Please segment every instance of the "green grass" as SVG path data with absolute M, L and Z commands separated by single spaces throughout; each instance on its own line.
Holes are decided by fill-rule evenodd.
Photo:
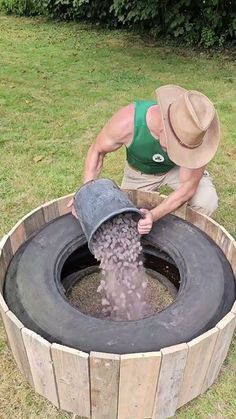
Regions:
M 160 85 L 174 83 L 188 88 L 202 91 L 213 100 L 219 112 L 222 128 L 222 139 L 219 151 L 209 167 L 220 197 L 220 207 L 215 217 L 231 234 L 235 235 L 236 149 L 235 140 L 236 136 L 235 117 L 236 104 L 235 69 L 227 56 L 210 57 L 206 55 L 169 47 L 148 45 L 142 40 L 131 34 L 99 30 L 83 25 L 53 23 L 38 19 L 32 20 L 28 19 L 0 16 L 0 209 L 1 215 L 0 236 L 8 231 L 18 219 L 32 209 L 46 201 L 74 191 L 80 184 L 87 149 L 107 119 L 120 107 L 138 98 L 154 98 L 154 89 Z M 0 415 L 2 419 L 17 418 L 71 418 L 70 414 L 59 412 L 41 397 L 35 394 L 22 380 L 7 348 L 2 327 L 0 337 L 0 367 L 1 371 L 0 390 Z M 219 381 L 204 395 L 183 408 L 176 414 L 176 418 L 234 418 L 236 406 L 234 391 L 236 386 L 236 344 L 231 345 L 230 353 L 220 375 Z M 121 182 L 124 160 L 124 150 L 106 157 L 103 175 Z

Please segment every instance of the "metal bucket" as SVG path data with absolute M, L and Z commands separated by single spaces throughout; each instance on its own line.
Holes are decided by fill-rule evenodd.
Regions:
M 121 190 L 116 183 L 109 179 L 98 179 L 85 183 L 76 193 L 74 199 L 74 207 L 84 233 L 87 239 L 90 251 L 92 252 L 91 241 L 94 234 L 101 225 L 106 221 L 122 213 L 132 213 L 139 219 L 142 215 L 141 213 L 130 200 Z

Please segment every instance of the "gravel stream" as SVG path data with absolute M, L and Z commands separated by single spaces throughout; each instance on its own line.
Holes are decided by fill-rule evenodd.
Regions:
M 136 320 L 144 317 L 152 313 L 151 307 L 147 304 L 145 296 L 146 292 L 147 284 L 142 258 L 142 248 L 137 228 L 137 222 L 133 219 L 132 214 L 129 213 L 116 216 L 104 223 L 102 225 L 95 234 L 91 244 L 95 257 L 100 263 L 100 268 L 104 277 L 101 281 L 97 291 L 102 295 L 102 313 L 114 320 Z

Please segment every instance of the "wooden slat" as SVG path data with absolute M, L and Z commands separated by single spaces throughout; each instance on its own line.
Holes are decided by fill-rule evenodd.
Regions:
M 16 317 L 12 312 L 8 310 L 9 311 L 4 312 L 4 306 L 1 305 L 0 308 L 3 321 L 9 344 L 13 355 L 17 365 L 19 369 L 29 384 L 34 387 L 32 376 L 28 359 L 23 341 L 21 331 L 24 326 Z M 6 310 L 6 305 L 5 308 Z
M 94 352 L 90 352 L 90 370 L 91 392 L 91 397 L 92 419 L 117 419 L 118 399 L 119 374 L 120 362 L 120 356 L 118 355 Z
M 236 241 L 234 241 L 233 243 L 232 241 L 229 251 L 228 258 L 233 270 L 235 277 L 236 280 Z
M 219 322 L 216 326 L 219 330 L 218 336 L 216 342 L 213 353 L 208 369 L 202 388 L 201 393 L 204 393 L 213 383 L 216 379 L 219 373 L 221 367 L 226 357 L 232 338 L 235 327 L 236 321 L 236 317 L 234 313 L 230 312 Z
M 57 200 L 58 207 L 59 211 L 59 216 L 64 215 L 71 212 L 71 208 L 68 208 L 67 205 L 71 199 L 74 195 L 74 193 L 72 193 Z
M 187 204 L 185 204 L 183 205 L 175 211 L 174 210 L 173 214 L 183 219 L 186 219 L 186 216 Z
M 57 392 L 53 368 L 50 350 L 51 344 L 41 337 L 32 331 L 26 328 L 22 328 L 22 334 L 33 378 L 35 390 L 37 392 L 52 402 L 55 406 L 59 407 L 58 401 Z
M 6 272 L 6 268 L 3 256 L 3 253 L 1 249 L 0 250 L 0 292 L 2 295 L 4 282 Z
M 57 200 L 53 200 L 42 205 L 44 206 L 42 206 L 45 222 L 47 223 L 59 217 L 59 211 L 58 204 Z
M 162 349 L 161 351 L 162 355 L 162 361 L 159 376 L 155 401 L 152 419 L 160 419 L 170 417 L 174 415 L 178 404 L 179 396 L 182 384 L 187 357 L 188 347 L 186 343 L 181 344 Z
M 2 250 L 7 240 L 9 235 L 7 234 L 6 234 L 1 238 L 0 243 L 0 250 Z
M 147 192 L 139 190 L 138 192 L 137 190 L 137 199 L 136 204 L 138 208 L 142 208 L 151 209 L 158 205 L 165 200 L 166 196 L 158 193 L 159 192 Z
M 0 316 L 1 314 L 0 322 L 2 317 L 2 324 L 4 328 L 7 341 L 9 348 L 10 346 L 10 345 L 7 333 L 5 326 L 5 322 L 6 316 L 7 311 L 9 311 L 9 308 L 6 303 L 4 299 L 2 294 L 0 292 Z
M 5 331 L 5 335 L 7 340 L 8 347 L 10 347 L 10 345 L 7 333 L 5 326 L 5 324 L 6 312 L 10 310 L 9 309 L 4 299 L 2 294 L 0 292 L 0 324 L 2 318 L 2 324 Z
M 218 234 L 219 228 L 219 224 L 214 220 L 207 216 L 205 216 L 206 223 L 205 226 L 205 233 L 211 237 L 213 241 L 216 241 Z
M 10 238 L 8 234 L 4 236 L 0 243 L 0 292 L 2 292 L 6 271 L 11 260 L 13 256 L 13 252 L 12 250 Z
M 13 254 L 15 254 L 18 249 L 26 240 L 26 235 L 24 223 L 20 220 L 11 230 L 9 233 Z
M 56 381 L 57 385 L 59 402 L 60 408 L 74 413 L 81 416 L 90 417 L 90 396 L 89 373 L 89 365 L 88 361 L 89 355 L 78 350 L 57 344 L 52 344 L 51 349 Z
M 136 205 L 137 203 L 137 190 L 131 190 L 123 189 L 122 191 L 126 194 L 129 199 Z
M 236 302 L 235 302 L 232 307 L 231 310 L 232 313 L 235 314 L 236 314 Z
M 2 313 L 6 313 L 9 309 L 4 299 L 2 294 L 0 292 L 0 307 L 1 313 L 4 312 Z
M 152 414 L 154 403 L 156 387 L 158 378 L 161 361 L 161 352 L 153 352 L 151 353 L 122 355 L 121 358 L 120 372 L 119 393 L 118 415 L 118 419 L 137 419 L 150 418 Z
M 218 245 L 222 250 L 226 256 L 227 257 L 228 257 L 231 244 L 234 240 L 232 236 L 228 233 L 224 227 L 220 226 L 216 240 L 216 242 Z
M 27 240 L 31 234 L 37 231 L 46 224 L 45 223 L 44 215 L 42 207 L 38 207 L 26 215 L 22 220 L 24 223 L 26 235 Z
M 8 233 L 7 236 L 5 238 L 5 242 L 2 248 L 3 257 L 4 257 L 5 266 L 8 267 L 9 264 L 13 256 L 13 252 L 12 250 L 10 238 Z
M 219 330 L 218 328 L 214 328 L 189 342 L 188 345 L 188 353 L 186 366 L 184 372 L 184 376 L 180 394 L 179 398 L 178 407 L 182 406 L 200 394 L 203 384 L 213 352 Z
M 197 212 L 192 209 L 193 208 L 187 207 L 186 212 L 186 220 L 190 222 L 199 228 L 203 231 L 205 231 L 206 219 L 204 215 Z

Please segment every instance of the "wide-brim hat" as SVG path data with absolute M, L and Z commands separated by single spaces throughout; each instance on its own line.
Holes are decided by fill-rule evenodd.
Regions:
M 157 100 L 160 107 L 166 140 L 167 153 L 170 159 L 179 166 L 193 169 L 202 167 L 208 163 L 214 156 L 218 147 L 220 139 L 220 126 L 218 114 L 210 100 L 204 95 L 197 91 L 189 91 L 179 86 L 173 85 L 167 85 L 161 87 L 156 90 Z

